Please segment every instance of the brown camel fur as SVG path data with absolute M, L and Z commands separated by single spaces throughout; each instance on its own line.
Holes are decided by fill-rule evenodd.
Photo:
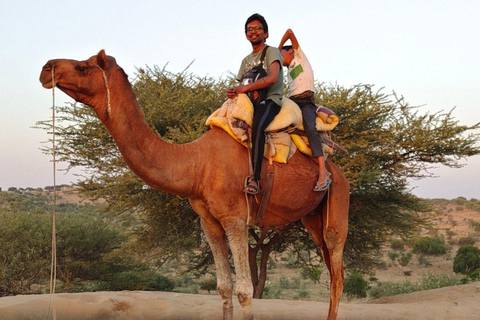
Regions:
M 222 130 L 214 128 L 198 139 L 188 144 L 176 145 L 163 142 L 148 126 L 126 75 L 113 58 L 102 52 L 85 61 L 61 59 L 49 61 L 43 68 L 39 79 L 45 88 L 57 87 L 75 100 L 88 105 L 94 109 L 100 119 L 108 128 L 127 164 L 141 179 L 153 188 L 188 198 L 192 206 L 201 219 L 201 224 L 213 252 L 217 274 L 217 287 L 223 302 L 223 318 L 229 320 L 233 318 L 232 294 L 234 286 L 229 268 L 227 239 L 233 256 L 236 274 L 236 294 L 243 309 L 243 320 L 254 319 L 252 311 L 253 289 L 248 261 L 247 206 L 243 190 L 245 178 L 249 172 L 247 150 Z M 341 171 L 331 161 L 327 161 L 327 169 L 331 172 L 333 181 L 329 190 L 330 194 L 313 192 L 318 173 L 318 165 L 309 157 L 297 152 L 289 161 L 288 165 L 275 165 L 275 177 L 270 202 L 260 226 L 278 226 L 301 220 L 321 250 L 330 274 L 330 285 L 331 295 L 328 319 L 337 319 L 339 301 L 343 293 L 344 273 L 342 260 L 348 225 L 349 185 Z M 54 85 L 51 81 L 54 73 Z

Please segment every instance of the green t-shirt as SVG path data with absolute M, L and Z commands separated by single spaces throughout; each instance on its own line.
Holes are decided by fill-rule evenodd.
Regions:
M 279 63 L 279 72 L 277 82 L 269 87 L 268 87 L 267 91 L 267 95 L 266 99 L 270 99 L 274 101 L 277 105 L 281 106 L 283 104 L 281 102 L 283 94 L 283 60 L 282 56 L 280 52 L 277 48 L 273 47 L 268 47 L 266 53 L 263 65 L 263 67 L 268 74 L 270 66 L 273 62 L 278 61 Z M 243 59 L 238 73 L 236 78 L 239 82 L 243 75 L 255 66 L 260 64 L 260 58 L 263 50 L 258 51 L 260 52 L 250 54 Z

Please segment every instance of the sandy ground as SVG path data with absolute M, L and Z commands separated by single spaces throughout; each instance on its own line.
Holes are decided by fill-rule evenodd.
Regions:
M 221 303 L 219 295 L 199 295 L 158 292 L 106 292 L 63 294 L 56 295 L 54 300 L 57 320 L 66 320 L 79 319 L 86 320 L 122 319 L 135 320 L 222 320 Z M 454 320 L 480 319 L 480 282 L 470 284 L 425 291 L 367 301 L 341 302 L 338 319 L 359 320 L 418 319 L 425 320 L 456 319 Z M 325 319 L 328 311 L 328 304 L 320 302 L 273 300 L 253 300 L 255 320 L 314 320 Z M 53 319 L 48 314 L 50 295 L 24 295 L 22 296 L 4 297 L 0 298 L 0 319 L 11 320 Z M 241 309 L 235 298 L 234 305 L 234 319 L 241 319 Z

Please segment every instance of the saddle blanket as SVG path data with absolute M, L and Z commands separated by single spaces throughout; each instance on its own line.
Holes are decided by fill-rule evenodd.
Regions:
M 307 137 L 278 131 L 291 127 L 304 131 L 301 111 L 297 104 L 285 97 L 282 100 L 282 107 L 279 113 L 265 130 L 267 134 L 267 141 L 272 140 L 275 147 L 275 154 L 272 160 L 281 163 L 287 163 L 289 158 L 295 153 L 297 149 L 306 154 L 312 156 Z M 229 99 L 218 109 L 211 114 L 206 121 L 206 125 L 211 127 L 215 126 L 223 129 L 236 140 L 240 143 L 246 146 L 247 136 L 247 132 L 243 126 L 239 127 L 239 123 L 245 122 L 250 127 L 253 121 L 253 106 L 250 100 L 246 94 L 241 94 L 233 99 Z M 338 117 L 330 110 L 322 106 L 317 106 L 317 115 L 316 126 L 318 131 L 330 131 L 334 129 L 339 121 Z M 330 153 L 334 150 L 324 144 L 324 148 L 326 152 Z M 269 158 L 269 149 L 265 147 L 265 157 Z

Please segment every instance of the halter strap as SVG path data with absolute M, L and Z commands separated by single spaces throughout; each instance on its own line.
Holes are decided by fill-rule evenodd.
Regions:
M 105 71 L 97 64 L 94 65 L 98 68 L 99 68 L 102 73 L 106 89 L 107 107 L 106 114 L 108 118 L 110 115 L 111 108 L 110 101 L 110 92 L 108 84 L 108 82 Z

